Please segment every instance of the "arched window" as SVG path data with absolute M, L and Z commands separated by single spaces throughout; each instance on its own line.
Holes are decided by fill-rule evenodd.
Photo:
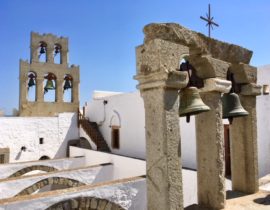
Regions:
M 27 94 L 28 92 L 27 96 L 27 100 L 30 101 L 36 101 L 36 73 L 30 71 L 29 73 L 28 71 L 27 91 L 28 89 Z
M 40 42 L 38 51 L 39 55 L 38 58 L 39 56 L 39 61 L 42 62 L 47 62 L 47 44 L 44 42 Z
M 73 79 L 71 75 L 67 74 L 64 77 L 64 84 L 63 88 L 64 94 L 63 96 L 64 102 L 72 102 L 72 83 Z
M 48 74 L 44 76 L 44 101 L 47 102 L 55 102 L 56 100 L 56 76 L 52 73 L 48 73 Z
M 59 64 L 63 63 L 61 61 L 62 52 L 61 54 L 61 49 L 62 49 L 61 45 L 57 44 L 55 44 L 54 47 L 54 63 Z

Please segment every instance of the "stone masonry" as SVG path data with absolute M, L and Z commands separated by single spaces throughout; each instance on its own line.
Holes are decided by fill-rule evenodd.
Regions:
M 233 124 L 231 139 L 232 143 L 232 180 L 234 189 L 247 193 L 255 193 L 258 189 L 258 181 L 256 106 L 253 102 L 260 92 L 260 88 L 256 83 L 256 68 L 248 65 L 253 52 L 239 46 L 212 39 L 173 23 L 167 24 L 150 24 L 144 27 L 145 38 L 143 45 L 137 47 L 137 73 L 134 78 L 139 81 L 138 87 L 144 100 L 146 124 L 147 190 L 148 210 L 177 210 L 183 210 L 181 164 L 181 149 L 178 122 L 178 91 L 187 86 L 187 75 L 178 71 L 180 62 L 184 58 L 195 68 L 198 76 L 204 80 L 204 87 L 200 90 L 202 98 L 211 110 L 196 116 L 197 159 L 198 171 L 198 200 L 199 206 L 211 209 L 224 209 L 226 200 L 225 185 L 224 141 L 221 98 L 223 93 L 230 92 L 231 82 L 226 80 L 227 71 L 229 70 L 234 73 L 237 85 L 241 87 L 241 96 L 244 108 L 251 112 L 248 117 L 235 120 Z
M 57 37 L 51 34 L 45 34 L 41 35 L 37 33 L 31 32 L 31 56 L 30 63 L 27 61 L 20 60 L 20 89 L 19 112 L 19 116 L 54 116 L 61 112 L 76 112 L 79 107 L 79 91 L 80 75 L 79 66 L 72 65 L 68 67 L 68 39 L 63 37 Z M 44 101 L 44 76 L 49 73 L 55 75 L 55 102 L 48 102 Z M 27 97 L 28 93 L 28 89 L 27 85 L 29 72 L 35 74 L 36 92 L 35 101 L 28 101 Z M 63 90 L 64 79 L 66 75 L 72 78 L 72 91 L 71 102 L 63 102 Z M 42 42 L 46 47 L 46 61 L 44 62 L 39 61 L 39 50 Z M 56 45 L 60 47 L 60 64 L 54 63 L 54 51 Z

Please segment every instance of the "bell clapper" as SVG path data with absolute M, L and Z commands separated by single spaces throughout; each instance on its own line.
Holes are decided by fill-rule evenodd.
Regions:
M 231 125 L 233 121 L 233 117 L 229 117 L 228 119 L 229 121 L 230 126 Z

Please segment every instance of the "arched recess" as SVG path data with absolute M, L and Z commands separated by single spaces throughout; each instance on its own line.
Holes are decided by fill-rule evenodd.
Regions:
M 72 146 L 86 149 L 90 149 L 88 150 L 92 149 L 90 142 L 85 138 L 84 137 L 80 137 L 80 139 L 77 139 L 69 140 L 67 144 L 67 157 L 69 157 L 70 151 L 69 147 Z
M 47 55 L 48 57 L 47 52 L 47 43 L 43 41 L 42 40 L 39 44 L 38 53 L 39 62 L 47 62 Z
M 50 172 L 54 171 L 58 171 L 59 170 L 51 166 L 39 165 L 34 165 L 32 166 L 26 167 L 22 169 L 19 170 L 8 177 L 9 178 L 18 177 L 30 172 L 39 170 L 40 171 Z
M 39 160 L 46 160 L 50 159 L 50 157 L 45 155 L 43 156 L 41 156 Z
M 68 103 L 72 102 L 72 87 L 73 79 L 71 75 L 67 74 L 64 77 L 63 92 L 64 90 L 63 97 L 64 102 L 70 102 Z
M 47 208 L 46 210 L 50 210 L 67 209 L 78 209 L 91 210 L 110 209 L 124 210 L 124 208 L 119 205 L 108 200 L 99 198 L 91 197 L 76 197 L 78 198 L 74 198 L 62 201 L 55 204 Z
M 51 73 L 47 73 L 49 74 L 44 75 L 44 83 L 43 81 L 44 87 L 44 101 L 47 102 L 56 102 L 56 79 L 57 79 L 55 75 L 56 74 Z
M 54 63 L 57 64 L 62 64 L 62 52 L 61 50 L 62 48 L 60 44 L 55 44 L 54 47 Z
M 15 196 L 15 197 L 24 195 L 28 195 L 32 194 L 41 189 L 47 186 L 52 186 L 56 185 L 60 187 L 59 188 L 63 189 L 64 188 L 78 187 L 79 186 L 85 185 L 85 184 L 76 180 L 68 178 L 62 177 L 50 177 L 39 181 L 32 185 L 26 188 L 16 195 Z
M 27 86 L 27 100 L 31 102 L 32 100 L 32 102 L 36 101 L 36 80 L 37 74 L 35 72 L 31 71 L 29 71 L 27 77 L 28 75 Z

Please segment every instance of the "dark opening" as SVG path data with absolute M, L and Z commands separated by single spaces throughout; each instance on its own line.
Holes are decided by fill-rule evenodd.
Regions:
M 39 144 L 43 144 L 44 142 L 44 138 L 39 138 Z
M 225 174 L 227 178 L 228 176 L 228 179 L 231 175 L 231 165 L 230 148 L 230 134 L 229 125 L 224 125 L 224 136 L 225 152 Z
M 111 134 L 112 140 L 112 148 L 115 149 L 119 149 L 120 147 L 120 134 L 119 136 L 120 132 L 118 131 L 120 131 L 118 126 L 112 126 L 112 136 Z
M 42 156 L 42 158 L 41 156 L 39 160 L 44 160 L 51 159 L 47 156 Z

